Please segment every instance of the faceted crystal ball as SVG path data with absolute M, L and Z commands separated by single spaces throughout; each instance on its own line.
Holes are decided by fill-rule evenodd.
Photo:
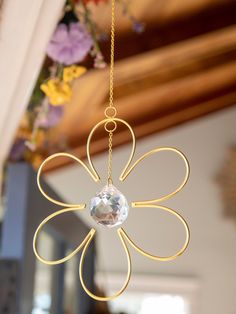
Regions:
M 93 218 L 97 223 L 111 228 L 119 225 L 123 223 L 127 219 L 129 208 L 128 203 L 125 197 L 116 187 L 110 184 L 104 187 L 100 192 L 96 194 L 96 196 L 91 199 L 90 204 L 90 213 Z

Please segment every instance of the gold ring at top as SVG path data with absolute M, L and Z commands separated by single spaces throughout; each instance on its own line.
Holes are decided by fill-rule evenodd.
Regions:
M 104 127 L 107 132 L 109 133 L 113 133 L 117 128 L 117 123 L 112 119 L 110 120 L 109 120 L 106 122 Z M 113 123 L 113 128 L 112 126 Z M 110 124 L 110 128 L 109 126 Z
M 117 114 L 117 109 L 114 107 L 107 107 L 104 112 L 104 113 L 106 117 L 106 118 L 111 119 L 115 118 Z

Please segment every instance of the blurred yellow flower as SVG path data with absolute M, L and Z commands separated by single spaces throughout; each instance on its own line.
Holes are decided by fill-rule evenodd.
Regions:
M 70 82 L 75 79 L 79 77 L 84 74 L 87 70 L 85 67 L 72 65 L 73 66 L 66 67 L 64 68 L 63 73 L 63 81 L 67 83 Z
M 46 95 L 49 99 L 50 104 L 56 106 L 58 106 L 63 105 L 71 100 L 72 92 L 71 86 L 67 83 L 59 80 L 60 79 L 50 79 L 45 83 L 41 84 L 40 88 Z

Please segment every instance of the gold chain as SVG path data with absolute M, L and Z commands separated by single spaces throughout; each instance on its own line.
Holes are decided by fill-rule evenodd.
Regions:
M 108 160 L 108 184 L 112 184 L 113 183 L 112 180 L 112 146 L 113 132 L 109 132 L 109 145 Z
M 107 178 L 108 184 L 112 184 L 112 156 L 113 136 L 113 132 L 116 130 L 117 126 L 116 122 L 114 121 L 117 111 L 114 105 L 114 61 L 115 39 L 115 0 L 111 0 L 111 43 L 110 64 L 110 79 L 109 100 L 109 104 L 107 108 L 105 110 L 105 115 L 108 120 L 106 124 L 105 125 L 105 129 L 109 134 L 109 140 L 108 144 L 109 148 L 108 153 L 108 174 Z
M 109 108 L 110 108 L 114 107 L 113 100 L 114 79 L 114 58 L 115 40 L 115 0 L 112 0 L 111 3 L 112 8 L 111 9 L 111 43 L 110 62 L 110 93 L 109 104 Z

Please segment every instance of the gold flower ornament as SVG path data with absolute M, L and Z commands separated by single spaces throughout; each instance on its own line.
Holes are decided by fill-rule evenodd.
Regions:
M 41 165 L 38 172 L 37 181 L 40 190 L 44 197 L 53 203 L 63 207 L 64 208 L 50 215 L 41 222 L 36 231 L 34 236 L 33 245 L 34 252 L 37 258 L 42 262 L 48 265 L 56 265 L 66 262 L 80 251 L 82 250 L 79 268 L 79 275 L 83 288 L 89 296 L 98 301 L 106 301 L 114 299 L 120 295 L 127 288 L 131 275 L 131 258 L 128 245 L 132 246 L 139 253 L 151 259 L 158 261 L 168 261 L 173 260 L 182 254 L 186 249 L 189 243 L 190 235 L 188 224 L 182 216 L 174 210 L 159 203 L 170 198 L 183 189 L 189 177 L 189 165 L 187 159 L 184 154 L 175 148 L 169 147 L 162 147 L 156 148 L 148 152 L 133 162 L 133 159 L 135 151 L 135 135 L 130 125 L 124 120 L 113 117 L 108 117 L 94 126 L 89 135 L 87 142 L 87 151 L 88 165 L 78 158 L 73 155 L 66 153 L 57 153 L 47 158 Z M 92 228 L 82 242 L 68 255 L 60 259 L 51 261 L 43 258 L 39 253 L 37 249 L 37 240 L 40 232 L 44 225 L 52 219 L 67 212 L 75 212 L 85 209 L 86 204 L 70 204 L 59 201 L 49 196 L 43 189 L 40 182 L 41 173 L 46 163 L 55 158 L 64 156 L 72 159 L 82 166 L 92 178 L 95 182 L 99 182 L 100 178 L 92 162 L 90 154 L 90 144 L 95 131 L 101 126 L 105 126 L 106 131 L 110 134 L 116 129 L 117 123 L 125 125 L 130 132 L 132 139 L 132 149 L 128 160 L 120 176 L 120 181 L 124 181 L 131 172 L 146 158 L 152 155 L 165 151 L 171 152 L 176 154 L 183 160 L 185 167 L 185 175 L 181 184 L 172 192 L 159 198 L 149 200 L 137 201 L 133 201 L 130 206 L 134 208 L 140 207 L 144 208 L 155 208 L 160 209 L 173 215 L 182 223 L 186 234 L 185 242 L 179 251 L 169 256 L 160 256 L 151 254 L 145 251 L 134 242 L 123 228 L 119 227 L 117 231 L 118 236 L 123 246 L 126 255 L 128 267 L 127 270 L 127 275 L 124 283 L 120 290 L 113 295 L 104 297 L 98 296 L 88 289 L 83 278 L 83 269 L 86 253 L 91 242 L 96 234 L 96 230 Z M 114 125 L 114 129 L 110 129 L 112 124 Z M 108 179 L 108 185 L 110 183 Z

